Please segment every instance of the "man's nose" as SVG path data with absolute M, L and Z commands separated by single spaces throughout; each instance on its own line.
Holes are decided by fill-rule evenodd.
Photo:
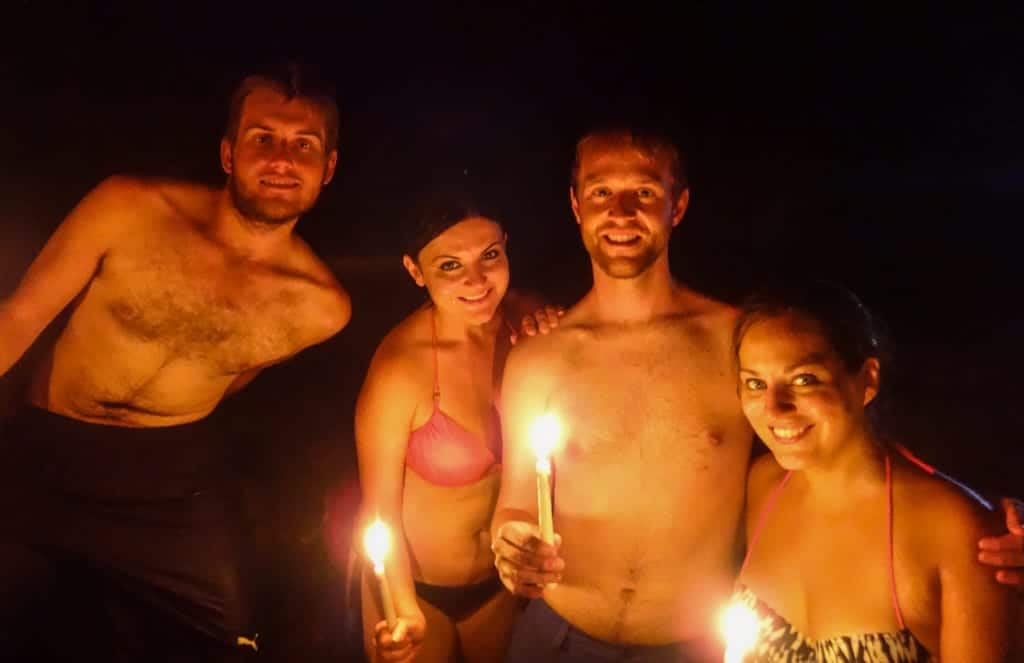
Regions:
M 268 162 L 272 165 L 290 166 L 294 160 L 294 156 L 291 147 L 286 141 L 275 141 L 270 150 Z
M 625 191 L 613 195 L 610 211 L 611 217 L 633 217 L 637 206 L 637 199 L 634 193 L 629 191 Z

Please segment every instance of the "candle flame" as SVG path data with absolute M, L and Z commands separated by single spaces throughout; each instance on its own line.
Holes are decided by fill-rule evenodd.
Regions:
M 384 561 L 389 553 L 391 542 L 390 532 L 387 526 L 379 519 L 375 519 L 366 530 L 364 537 L 364 548 L 367 555 L 371 560 L 376 568 L 382 569 Z
M 562 438 L 562 428 L 560 420 L 554 413 L 548 412 L 534 419 L 530 427 L 529 434 L 532 447 L 539 461 L 546 461 Z
M 762 626 L 756 613 L 746 605 L 738 602 L 734 602 L 722 611 L 719 622 L 720 630 L 726 641 L 725 663 L 741 663 L 744 657 L 751 652 L 760 636 Z

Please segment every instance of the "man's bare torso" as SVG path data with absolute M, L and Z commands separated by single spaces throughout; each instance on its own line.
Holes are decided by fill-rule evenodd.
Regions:
M 342 325 L 342 294 L 325 267 L 297 237 L 285 255 L 271 262 L 248 260 L 215 241 L 207 231 L 219 192 L 183 183 L 138 183 L 133 208 L 115 212 L 126 219 L 124 230 L 103 257 L 94 276 L 72 304 L 72 312 L 48 359 L 34 377 L 29 399 L 36 405 L 76 419 L 129 426 L 173 425 L 199 419 L 212 410 L 239 376 L 274 363 L 332 335 Z
M 704 637 L 721 596 L 724 600 L 734 579 L 737 531 L 742 508 L 752 434 L 740 410 L 727 344 L 733 316 L 731 309 L 691 295 L 681 298 L 678 313 L 644 324 L 603 325 L 588 323 L 586 305 L 569 313 L 542 352 L 554 372 L 548 396 L 550 407 L 566 420 L 569 431 L 566 445 L 555 455 L 555 528 L 562 538 L 561 552 L 566 564 L 562 583 L 545 591 L 545 600 L 576 627 L 607 641 L 646 645 Z

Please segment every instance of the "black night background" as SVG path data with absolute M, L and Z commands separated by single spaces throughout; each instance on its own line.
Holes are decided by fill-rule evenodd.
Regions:
M 266 62 L 293 56 L 317 66 L 336 86 L 342 115 L 338 175 L 297 230 L 330 265 L 353 298 L 353 320 L 338 336 L 265 373 L 216 413 L 233 436 L 251 555 L 249 571 L 267 655 L 272 660 L 344 660 L 341 570 L 331 562 L 345 544 L 344 517 L 324 521 L 327 495 L 341 495 L 342 515 L 358 498 L 351 423 L 353 402 L 376 342 L 421 299 L 399 264 L 399 228 L 417 193 L 441 177 L 475 177 L 503 211 L 509 232 L 513 282 L 567 306 L 586 291 L 591 273 L 567 203 L 568 172 L 576 135 L 598 120 L 652 118 L 678 135 L 689 155 L 692 204 L 672 243 L 673 268 L 680 278 L 717 297 L 733 301 L 769 275 L 824 277 L 845 282 L 887 321 L 895 343 L 888 430 L 926 460 L 992 495 L 1024 495 L 1024 412 L 1017 393 L 1024 379 L 1024 317 L 1020 312 L 1022 265 L 1016 229 L 1024 203 L 1024 88 L 1020 76 L 1022 15 L 977 9 L 864 10 L 673 3 L 671 13 L 640 3 L 524 3 L 484 9 L 472 3 L 196 3 L 76 3 L 6 0 L 0 49 L 0 294 L 6 295 L 66 212 L 101 179 L 116 172 L 222 182 L 216 154 L 231 89 L 242 76 Z M 5 410 L 12 408 L 26 372 L 53 329 L 1 384 Z

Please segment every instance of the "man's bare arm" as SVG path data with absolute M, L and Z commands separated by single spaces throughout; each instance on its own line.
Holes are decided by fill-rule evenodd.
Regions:
M 90 281 L 119 231 L 124 231 L 125 211 L 140 185 L 127 178 L 113 177 L 104 181 L 83 198 L 59 226 L 30 266 L 14 292 L 0 303 L 0 375 L 5 374 L 16 363 L 44 329 Z

